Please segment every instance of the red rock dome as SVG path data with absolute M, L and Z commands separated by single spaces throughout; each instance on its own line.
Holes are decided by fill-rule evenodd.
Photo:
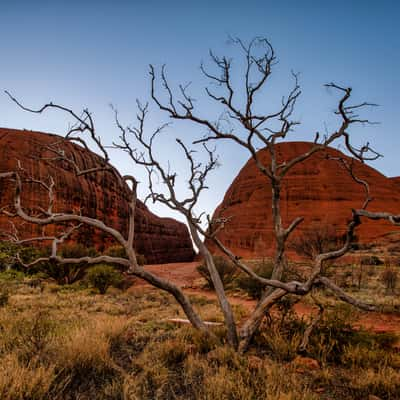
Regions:
M 286 227 L 294 218 L 302 216 L 306 218 L 296 231 L 296 236 L 316 225 L 326 225 L 335 227 L 338 233 L 344 233 L 352 208 L 360 208 L 365 198 L 363 186 L 357 184 L 337 161 L 327 159 L 326 154 L 343 157 L 347 160 L 351 160 L 336 149 L 329 148 L 322 152 L 316 153 L 306 161 L 295 166 L 283 180 L 281 196 L 281 211 L 283 221 Z M 271 254 L 274 244 L 271 219 L 271 187 L 268 180 L 258 169 L 254 161 L 250 159 L 236 177 L 226 193 L 223 201 L 215 211 L 214 218 L 221 215 L 233 217 L 217 237 L 232 250 L 243 257 L 266 255 Z M 369 182 L 373 200 L 367 208 L 372 211 L 384 211 L 400 213 L 400 178 L 388 178 L 369 166 L 355 161 L 355 174 Z M 374 242 L 391 232 L 400 230 L 387 222 L 364 220 L 362 225 L 358 227 L 356 233 L 360 242 Z M 291 159 L 308 151 L 313 144 L 306 142 L 288 142 L 276 145 L 277 158 L 280 162 Z M 259 150 L 259 158 L 268 165 L 269 153 L 265 150 Z M 212 250 L 216 249 L 210 242 Z
M 63 150 L 72 157 L 81 170 L 101 165 L 99 156 L 58 136 L 36 132 L 0 128 L 0 172 L 15 170 L 18 160 L 26 172 L 35 179 L 45 179 L 50 175 L 54 178 L 57 190 L 54 212 L 68 212 L 82 210 L 82 214 L 97 218 L 126 234 L 127 228 L 128 206 L 126 189 L 113 179 L 110 173 L 102 172 L 80 177 L 76 177 L 71 165 L 65 162 L 56 162 L 47 160 L 55 155 L 45 147 L 56 142 L 60 142 Z M 194 253 L 187 227 L 183 224 L 170 218 L 161 218 L 151 213 L 143 203 L 138 200 L 135 218 L 135 247 L 138 253 L 143 254 L 149 263 L 160 263 L 189 261 L 193 259 Z M 34 184 L 25 184 L 22 197 L 23 207 L 47 207 L 48 201 L 47 193 Z M 75 239 L 88 246 L 94 246 L 101 250 L 111 244 L 110 239 L 100 232 L 95 232 L 91 227 L 83 227 Z M 12 202 L 13 185 L 5 180 L 0 180 L 0 208 Z M 18 225 L 22 237 L 29 237 L 39 234 L 42 228 L 24 223 Z M 10 224 L 7 217 L 0 215 L 0 230 L 10 230 Z M 48 227 L 48 234 L 52 228 Z

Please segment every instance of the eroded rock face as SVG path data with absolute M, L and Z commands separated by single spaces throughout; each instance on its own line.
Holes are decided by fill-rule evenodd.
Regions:
M 99 219 L 126 235 L 128 219 L 128 206 L 126 189 L 115 180 L 109 172 L 102 172 L 77 178 L 70 163 L 50 160 L 56 156 L 45 147 L 58 141 L 67 154 L 72 155 L 77 165 L 82 169 L 99 166 L 101 160 L 97 155 L 79 146 L 64 140 L 60 136 L 29 131 L 24 131 L 0 128 L 0 172 L 15 170 L 18 160 L 28 175 L 44 181 L 50 175 L 55 179 L 56 199 L 53 212 L 77 212 L 81 210 L 82 214 Z M 194 255 L 192 244 L 186 225 L 169 218 L 161 218 L 150 212 L 142 202 L 138 201 L 135 219 L 135 247 L 138 253 L 143 254 L 149 263 L 161 263 L 191 261 Z M 48 208 L 48 195 L 39 185 L 25 183 L 21 202 L 25 208 L 41 207 Z M 101 250 L 112 243 L 109 237 L 88 227 L 83 227 L 74 239 L 88 246 L 94 246 Z M 11 182 L 0 180 L 0 208 L 12 201 L 14 188 Z M 15 221 L 22 237 L 31 237 L 41 233 L 40 227 Z M 10 230 L 10 223 L 8 217 L 0 216 L 0 230 Z M 55 227 L 47 227 L 47 233 L 51 233 Z
M 335 161 L 326 159 L 326 152 L 335 157 L 340 156 L 350 160 L 339 151 L 330 148 L 324 153 L 316 153 L 305 162 L 295 166 L 283 181 L 281 197 L 281 212 L 284 226 L 288 226 L 294 218 L 303 216 L 305 219 L 296 232 L 299 236 L 306 230 L 317 225 L 333 226 L 339 234 L 345 233 L 346 223 L 351 217 L 351 208 L 361 208 L 365 198 L 364 188 L 353 180 L 345 169 Z M 272 231 L 271 200 L 271 187 L 268 181 L 257 168 L 254 161 L 250 159 L 242 169 L 229 188 L 221 204 L 214 213 L 214 219 L 220 215 L 233 217 L 217 237 L 238 255 L 245 257 L 268 255 L 272 253 L 274 242 Z M 400 178 L 388 178 L 365 164 L 355 161 L 355 171 L 357 176 L 369 182 L 373 200 L 367 210 L 400 213 Z M 390 233 L 400 230 L 389 223 L 382 221 L 369 221 L 363 220 L 363 224 L 357 228 L 356 234 L 361 243 L 376 242 L 382 239 Z M 277 156 L 280 162 L 287 161 L 307 151 L 312 144 L 305 142 L 291 142 L 277 145 Z M 264 150 L 259 151 L 260 160 L 268 164 L 269 154 Z M 214 246 L 210 244 L 211 248 L 215 250 Z

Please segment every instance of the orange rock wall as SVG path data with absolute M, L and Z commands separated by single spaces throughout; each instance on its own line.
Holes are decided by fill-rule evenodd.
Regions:
M 286 227 L 294 218 L 303 216 L 305 219 L 296 232 L 297 236 L 316 224 L 333 225 L 339 233 L 344 233 L 347 222 L 351 216 L 351 209 L 361 207 L 365 197 L 363 186 L 356 183 L 344 168 L 335 161 L 326 159 L 324 153 L 317 153 L 305 162 L 294 167 L 282 182 L 281 207 L 283 221 Z M 268 180 L 257 168 L 254 161 L 250 159 L 242 169 L 229 188 L 221 204 L 214 213 L 214 218 L 221 215 L 233 217 L 218 236 L 222 241 L 239 255 L 244 257 L 270 255 L 274 245 L 272 229 L 271 198 L 271 187 Z M 369 182 L 373 200 L 368 209 L 372 211 L 384 211 L 400 213 L 400 178 L 388 178 L 367 165 L 356 162 L 355 174 Z M 356 231 L 360 242 L 378 241 L 388 232 L 399 231 L 399 229 L 384 221 L 365 221 Z M 305 142 L 290 142 L 277 145 L 277 154 L 279 161 L 287 161 L 307 151 L 312 144 Z M 269 155 L 266 150 L 260 150 L 259 155 L 263 163 L 268 163 Z M 333 156 L 341 156 L 351 160 L 337 150 L 329 148 L 326 152 Z M 214 246 L 209 244 L 215 252 Z
M 110 173 L 102 172 L 77 178 L 69 164 L 65 162 L 45 160 L 47 158 L 54 158 L 54 153 L 47 151 L 45 146 L 62 140 L 62 147 L 66 153 L 72 156 L 81 169 L 98 166 L 100 159 L 97 155 L 67 141 L 58 136 L 29 131 L 24 131 L 0 128 L 0 172 L 15 170 L 18 160 L 28 175 L 40 179 L 45 179 L 50 175 L 54 178 L 56 185 L 56 199 L 54 212 L 69 212 L 82 210 L 82 214 L 102 220 L 107 224 L 121 231 L 126 235 L 128 219 L 128 206 L 126 189 L 118 184 Z M 138 200 L 135 218 L 135 247 L 138 252 L 144 255 L 149 263 L 159 263 L 191 261 L 195 255 L 187 228 L 184 224 L 169 218 L 161 218 L 151 213 L 143 203 Z M 33 184 L 25 184 L 22 197 L 23 206 L 27 208 L 40 207 L 47 208 L 48 201 L 47 192 Z M 113 243 L 111 239 L 100 232 L 95 232 L 91 227 L 83 227 L 74 239 L 88 246 L 94 246 L 101 250 Z M 2 180 L 0 184 L 0 207 L 12 203 L 13 191 L 13 183 Z M 40 234 L 41 228 L 15 220 L 23 238 Z M 0 230 L 10 230 L 10 225 L 8 217 L 0 216 Z M 47 227 L 47 233 L 54 231 L 54 227 Z

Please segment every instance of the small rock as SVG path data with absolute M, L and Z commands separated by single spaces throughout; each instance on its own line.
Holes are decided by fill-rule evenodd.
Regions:
M 319 365 L 318 361 L 312 358 L 300 356 L 298 356 L 293 360 L 293 364 L 297 367 L 303 370 L 313 370 L 320 369 L 320 365 Z

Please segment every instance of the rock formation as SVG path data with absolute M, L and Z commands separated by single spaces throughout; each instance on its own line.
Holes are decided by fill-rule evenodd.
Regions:
M 295 235 L 300 235 L 314 226 L 333 226 L 339 234 L 345 233 L 346 223 L 351 216 L 351 208 L 360 208 L 365 198 L 364 188 L 353 180 L 345 169 L 336 161 L 327 159 L 326 154 L 343 157 L 347 160 L 351 160 L 336 149 L 329 148 L 323 153 L 316 153 L 305 162 L 294 167 L 282 183 L 281 206 L 283 222 L 286 226 L 296 217 L 302 216 L 306 219 L 298 228 Z M 231 250 L 244 257 L 271 255 L 274 244 L 271 219 L 271 188 L 269 182 L 257 168 L 255 163 L 251 158 L 242 169 L 229 188 L 222 202 L 214 214 L 214 219 L 220 215 L 233 217 L 218 236 Z M 400 213 L 400 178 L 388 178 L 367 165 L 355 161 L 355 174 L 369 182 L 373 200 L 368 208 L 372 211 L 384 211 Z M 390 233 L 400 229 L 386 222 L 364 220 L 362 225 L 357 228 L 356 234 L 360 243 L 377 242 Z M 279 161 L 288 160 L 307 151 L 312 144 L 305 142 L 289 142 L 277 145 L 277 156 Z M 269 155 L 267 151 L 260 149 L 259 156 L 263 162 L 268 163 Z M 215 252 L 215 247 L 210 245 Z
M 44 180 L 50 175 L 54 178 L 56 187 L 56 197 L 54 212 L 68 212 L 81 210 L 82 214 L 97 218 L 126 234 L 127 228 L 128 206 L 126 189 L 115 180 L 109 172 L 103 172 L 77 177 L 69 163 L 54 160 L 55 155 L 47 149 L 49 145 L 58 142 L 67 155 L 71 155 L 80 169 L 99 166 L 100 158 L 95 154 L 58 136 L 36 132 L 0 128 L 0 172 L 15 170 L 18 161 L 28 176 Z M 169 218 L 161 218 L 151 213 L 143 203 L 138 200 L 135 218 L 135 247 L 138 253 L 143 254 L 149 263 L 161 263 L 187 261 L 193 260 L 194 253 L 191 240 L 186 225 Z M 35 207 L 47 208 L 48 194 L 36 184 L 25 183 L 22 198 L 22 205 L 33 212 Z M 74 239 L 88 246 L 94 246 L 101 250 L 111 244 L 110 239 L 100 232 L 94 232 L 92 228 L 84 227 Z M 0 208 L 12 202 L 13 190 L 12 183 L 4 180 L 0 182 Z M 42 228 L 21 222 L 18 226 L 22 238 L 39 234 Z M 0 216 L 0 230 L 11 230 L 8 217 Z M 48 233 L 53 229 L 49 226 Z

